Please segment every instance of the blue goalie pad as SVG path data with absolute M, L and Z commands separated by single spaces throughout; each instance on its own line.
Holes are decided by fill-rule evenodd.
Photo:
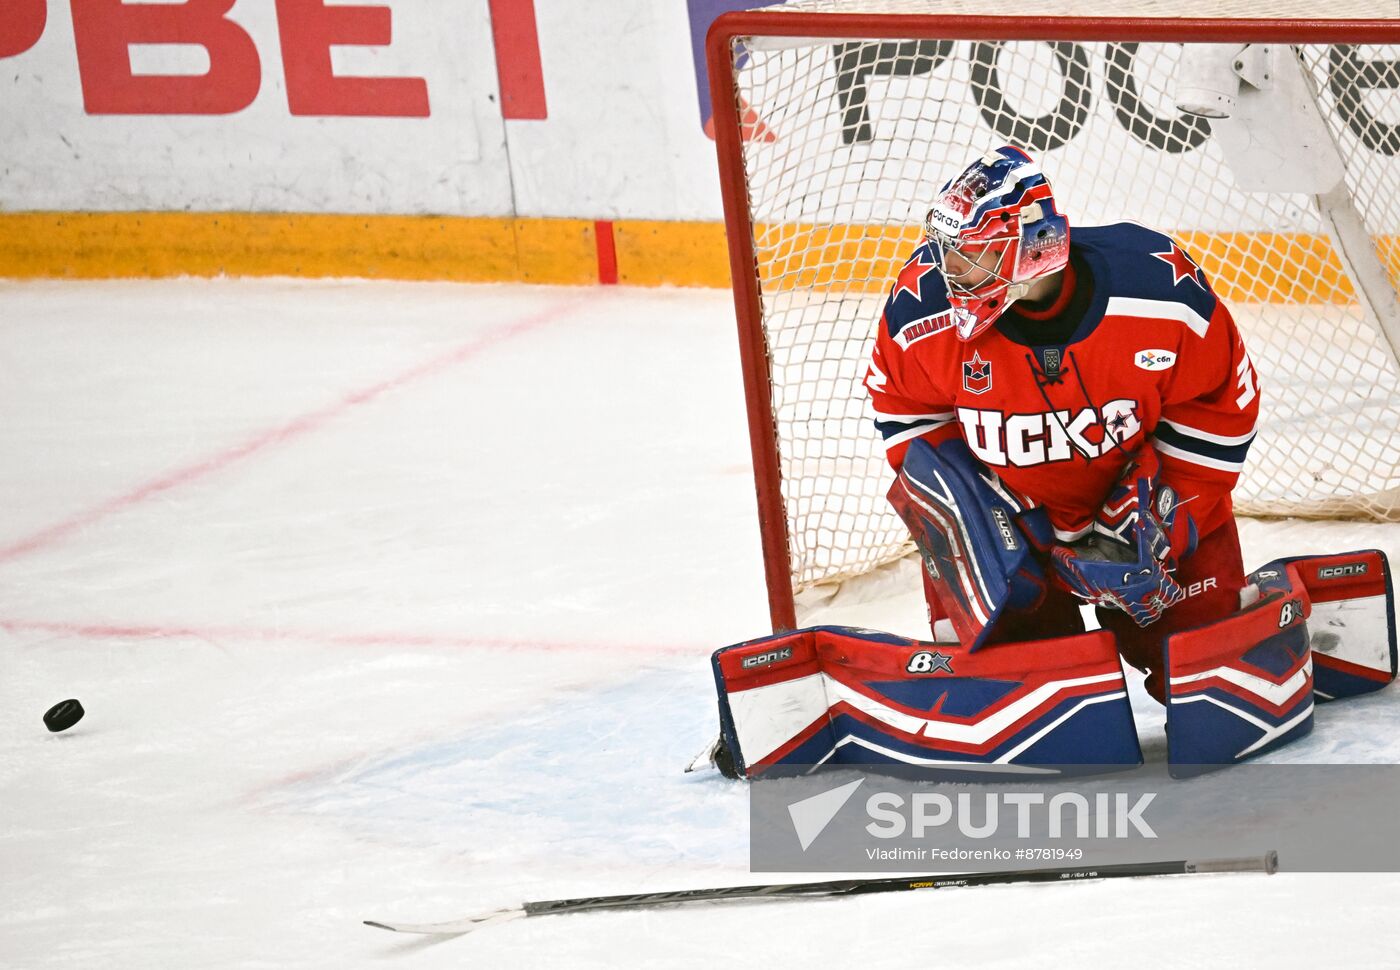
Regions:
M 1166 701 L 1170 773 L 1175 777 L 1188 777 L 1262 755 L 1307 735 L 1313 728 L 1313 665 L 1306 619 L 1311 607 L 1307 590 L 1291 565 L 1271 571 L 1259 601 L 1222 620 L 1168 636 L 1164 649 L 1168 680 Z
M 1046 520 L 1029 527 L 1035 533 L 1049 528 L 1043 509 L 1032 509 L 1008 491 L 972 454 L 962 439 L 950 439 L 935 447 L 920 438 L 912 442 L 888 498 L 909 529 L 919 549 L 931 583 L 962 644 L 974 652 L 991 639 L 997 619 L 1008 610 L 1031 610 L 1045 597 L 1045 575 L 1019 522 L 1024 516 Z
M 808 771 L 819 765 L 902 765 L 944 777 L 1010 778 L 1031 772 L 1104 771 L 1135 767 L 1142 759 L 1113 636 L 1103 631 L 1031 643 L 998 644 L 973 654 L 958 645 L 925 642 L 867 630 L 817 626 L 719 649 L 713 656 L 724 748 L 738 777 Z

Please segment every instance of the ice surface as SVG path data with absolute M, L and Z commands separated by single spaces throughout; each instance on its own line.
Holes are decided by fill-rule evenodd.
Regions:
M 1285 874 L 1017 888 L 531 919 L 436 944 L 398 938 L 359 925 L 362 918 L 434 921 L 538 898 L 771 881 L 747 872 L 745 786 L 679 770 L 714 727 L 709 651 L 765 632 L 767 621 L 730 300 L 724 292 L 273 281 L 0 283 L 0 739 L 0 967 L 646 967 L 1123 966 L 1383 966 L 1398 962 L 1390 900 L 1400 877 Z M 1317 731 L 1288 760 L 1400 761 L 1400 693 L 1319 708 Z M 1395 527 L 1246 522 L 1246 565 L 1283 555 L 1375 545 L 1400 556 Z M 811 607 L 810 617 L 918 631 L 918 595 L 895 576 Z M 78 696 L 89 714 L 72 732 L 49 736 L 39 719 L 51 703 Z M 1137 694 L 1149 757 L 1161 757 L 1160 713 Z

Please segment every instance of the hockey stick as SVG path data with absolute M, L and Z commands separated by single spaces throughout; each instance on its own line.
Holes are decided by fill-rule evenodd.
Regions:
M 798 883 L 720 887 L 701 889 L 536 901 L 457 920 L 427 924 L 390 923 L 366 920 L 364 924 L 394 932 L 433 935 L 459 935 L 487 925 L 524 917 L 605 909 L 624 909 L 725 900 L 830 897 L 924 889 L 938 889 L 1020 883 L 1033 883 L 1181 874 L 1256 871 L 1271 874 L 1277 870 L 1277 852 L 1270 851 L 1261 856 L 1193 861 L 1175 861 L 1117 864 L 1094 867 L 1016 870 L 997 872 Z

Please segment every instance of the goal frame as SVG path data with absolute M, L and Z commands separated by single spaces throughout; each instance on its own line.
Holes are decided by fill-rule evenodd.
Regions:
M 789 559 L 789 539 L 769 367 L 769 352 L 763 326 L 754 235 L 744 171 L 741 119 L 731 57 L 732 40 L 743 35 L 872 40 L 1066 41 L 1164 43 L 1298 43 L 1304 36 L 1309 43 L 1362 44 L 1400 43 L 1400 21 L 1361 19 L 1334 20 L 1298 19 L 977 16 L 942 14 L 783 12 L 762 9 L 724 13 L 713 22 L 706 37 L 706 58 L 747 414 L 770 617 L 774 633 L 796 628 L 796 602 Z

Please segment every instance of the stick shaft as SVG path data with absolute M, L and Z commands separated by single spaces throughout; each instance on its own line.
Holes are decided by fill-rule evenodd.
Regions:
M 1084 879 L 1100 879 L 1211 872 L 1276 871 L 1277 853 L 1270 852 L 1262 856 L 1192 861 L 1186 860 L 1048 869 L 1030 869 L 968 874 L 838 880 L 817 882 L 722 887 L 525 902 L 522 907 L 528 916 L 602 909 L 635 908 L 723 900 L 833 896 L 1020 883 L 1063 882 Z

